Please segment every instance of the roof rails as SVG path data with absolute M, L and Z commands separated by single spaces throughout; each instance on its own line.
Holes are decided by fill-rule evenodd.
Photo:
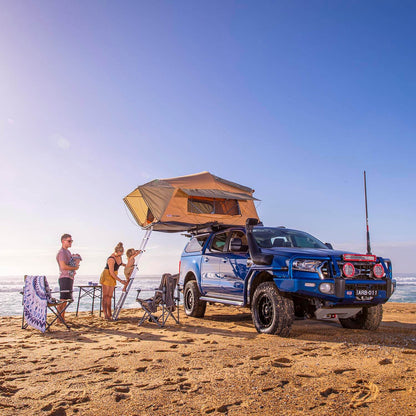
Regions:
M 215 222 L 210 222 L 212 223 L 207 223 L 199 225 L 194 226 L 188 229 L 185 234 L 181 234 L 187 237 L 189 237 L 205 233 L 208 233 L 220 231 L 226 229 L 233 227 L 240 227 L 242 228 L 245 227 L 241 225 L 237 226 L 232 224 L 227 224 Z M 256 225 L 259 226 L 263 226 L 263 222 L 256 220 Z M 281 227 L 284 228 L 286 227 Z
M 194 226 L 188 229 L 187 232 L 191 235 L 196 235 L 209 232 L 218 231 L 222 229 L 228 228 L 231 226 L 229 225 L 221 224 L 217 222 L 210 222 L 212 223 L 207 223 L 199 225 Z

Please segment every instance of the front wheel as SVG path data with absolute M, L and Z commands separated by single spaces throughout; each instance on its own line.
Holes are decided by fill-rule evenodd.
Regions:
M 294 320 L 294 305 L 292 300 L 284 297 L 280 294 L 276 286 L 273 282 L 262 282 L 256 289 L 253 298 L 251 307 L 252 319 L 258 333 L 273 334 L 283 336 L 288 336 Z
M 191 280 L 186 283 L 184 290 L 184 309 L 187 316 L 198 317 L 204 317 L 205 312 L 206 308 L 206 302 L 200 300 L 200 294 L 196 280 Z
M 340 323 L 344 328 L 353 329 L 376 330 L 379 326 L 382 320 L 383 310 L 381 304 L 375 306 L 369 307 L 364 307 L 359 313 L 352 317 L 348 318 L 339 318 Z

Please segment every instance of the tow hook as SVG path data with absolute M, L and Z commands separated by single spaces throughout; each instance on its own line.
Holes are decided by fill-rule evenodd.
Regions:
M 335 283 L 335 296 L 339 298 L 344 298 L 345 296 L 345 280 L 341 278 L 336 278 L 334 279 Z

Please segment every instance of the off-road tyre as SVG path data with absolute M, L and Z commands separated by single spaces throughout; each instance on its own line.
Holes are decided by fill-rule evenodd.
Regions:
M 289 335 L 294 319 L 294 304 L 292 300 L 281 295 L 274 283 L 269 281 L 262 283 L 257 287 L 253 296 L 251 307 L 252 318 L 256 329 L 259 333 L 280 335 L 284 337 Z
M 206 308 L 206 302 L 199 299 L 201 295 L 196 281 L 195 280 L 191 280 L 186 283 L 183 296 L 184 300 L 184 309 L 187 316 L 198 317 L 200 318 L 204 317 Z
M 352 317 L 348 318 L 338 318 L 343 328 L 352 329 L 377 330 L 382 320 L 383 311 L 381 303 L 380 305 L 369 307 L 363 307 L 362 311 Z

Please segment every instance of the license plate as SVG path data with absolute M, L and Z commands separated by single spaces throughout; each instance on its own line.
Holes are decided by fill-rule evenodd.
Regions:
M 372 296 L 374 297 L 378 295 L 378 290 L 374 289 L 356 289 L 355 292 L 355 296 Z

